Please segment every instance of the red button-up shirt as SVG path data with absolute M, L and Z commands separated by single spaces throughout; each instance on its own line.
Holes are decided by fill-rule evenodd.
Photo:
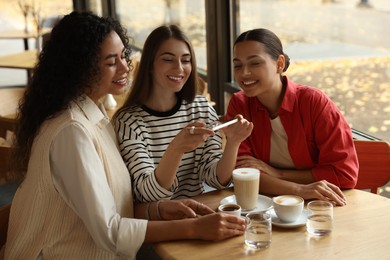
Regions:
M 284 77 L 287 82 L 287 86 L 283 100 L 278 112 L 281 121 L 288 137 L 288 149 L 296 169 L 312 169 L 315 180 L 326 180 L 342 188 L 355 188 L 358 176 L 358 162 L 350 127 L 337 107 L 322 91 L 311 87 L 296 84 Z M 228 107 L 226 118 L 230 119 L 240 113 L 248 120 L 253 122 L 254 126 L 252 133 L 240 146 L 238 155 L 250 155 L 269 164 L 270 156 L 271 134 L 271 125 L 268 112 L 256 97 L 248 97 L 241 91 L 233 94 Z

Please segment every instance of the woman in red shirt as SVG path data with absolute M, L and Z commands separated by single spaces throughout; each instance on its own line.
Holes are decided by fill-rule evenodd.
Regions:
M 289 67 L 289 57 L 284 53 L 280 39 L 272 32 L 266 29 L 255 29 L 242 33 L 236 40 L 234 46 L 234 72 L 235 78 L 242 90 L 234 94 L 230 101 L 227 112 L 227 119 L 231 119 L 237 114 L 242 114 L 248 120 L 254 122 L 254 128 L 251 135 L 240 146 L 236 167 L 250 167 L 257 168 L 264 173 L 261 177 L 260 188 L 261 193 L 274 194 L 295 194 L 307 199 L 317 198 L 330 200 L 339 205 L 346 205 L 345 197 L 339 188 L 354 188 L 358 175 L 358 162 L 352 138 L 351 129 L 336 105 L 322 92 L 315 88 L 294 83 L 281 74 Z

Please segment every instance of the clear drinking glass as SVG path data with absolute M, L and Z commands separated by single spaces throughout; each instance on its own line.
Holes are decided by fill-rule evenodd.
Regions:
M 272 239 L 272 230 L 271 215 L 265 212 L 251 212 L 246 215 L 246 221 L 245 240 L 245 244 L 251 248 L 257 249 L 266 248 L 270 246 Z
M 307 207 L 308 211 L 308 217 L 306 225 L 308 233 L 312 235 L 321 236 L 329 235 L 332 231 L 333 225 L 333 205 L 330 201 L 316 200 L 308 203 Z

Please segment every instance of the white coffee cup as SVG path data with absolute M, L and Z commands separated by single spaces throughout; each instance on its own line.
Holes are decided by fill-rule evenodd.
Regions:
M 242 210 L 246 211 L 255 209 L 257 205 L 258 195 L 259 191 L 260 173 L 259 169 L 251 168 L 240 168 L 233 170 L 234 192 L 237 204 L 241 206 Z
M 274 210 L 277 216 L 281 221 L 286 222 L 294 222 L 298 219 L 302 212 L 304 207 L 304 200 L 302 197 L 294 195 L 282 195 L 273 198 L 273 202 Z
M 218 209 L 218 211 L 224 213 L 239 216 L 241 216 L 241 207 L 237 204 L 231 203 L 227 203 L 229 204 L 224 204 L 219 206 Z

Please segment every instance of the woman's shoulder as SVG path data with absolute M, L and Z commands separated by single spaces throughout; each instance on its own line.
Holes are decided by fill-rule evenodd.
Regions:
M 298 99 L 308 101 L 312 100 L 316 101 L 321 100 L 329 100 L 329 98 L 324 91 L 320 89 L 313 86 L 304 85 L 291 82 L 289 83 L 290 89 L 292 88 L 296 95 L 297 95 Z
M 328 112 L 331 111 L 339 111 L 339 110 L 335 103 L 328 97 L 324 91 L 316 87 L 297 84 L 294 83 L 294 91 L 296 96 L 295 99 L 299 103 L 299 107 L 304 111 L 312 111 L 312 113 L 315 111 L 322 111 L 326 107 Z
M 192 102 L 188 102 L 184 100 L 182 102 L 182 106 L 189 108 L 201 109 L 205 109 L 211 107 L 213 107 L 212 106 L 208 100 L 207 99 L 207 98 L 201 95 L 197 95 Z
M 183 105 L 184 110 L 188 111 L 192 111 L 191 112 L 192 115 L 196 110 L 196 112 L 203 113 L 211 114 L 212 118 L 215 120 L 216 117 L 217 119 L 217 114 L 214 108 L 208 100 L 207 98 L 201 95 L 197 95 L 192 103 L 187 103 L 184 101 Z
M 141 107 L 137 106 L 129 106 L 131 107 L 126 107 L 120 108 L 115 117 L 115 121 L 118 122 L 124 122 L 138 120 L 138 119 L 143 117 L 144 110 Z
M 81 116 L 78 116 L 77 111 L 75 112 L 72 108 L 67 108 L 59 113 L 55 116 L 44 121 L 39 132 L 39 135 L 49 139 L 48 136 L 52 136 L 53 139 L 59 133 L 65 129 L 76 126 L 77 128 L 88 129 L 88 122 L 84 121 Z
M 326 94 L 321 90 L 313 86 L 305 85 L 297 83 L 293 81 L 286 76 L 284 76 L 284 79 L 287 83 L 287 91 L 293 93 L 294 93 L 299 96 L 308 96 L 312 95 L 319 96 L 323 96 Z
M 209 102 L 205 96 L 201 95 L 196 95 L 193 102 L 191 103 L 198 103 L 209 104 Z

